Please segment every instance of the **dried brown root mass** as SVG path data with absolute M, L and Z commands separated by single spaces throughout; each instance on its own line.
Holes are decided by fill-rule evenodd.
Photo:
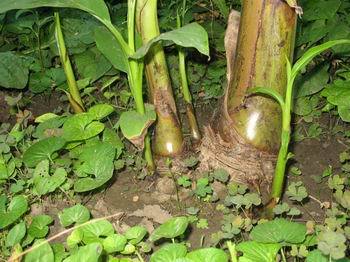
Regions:
M 200 154 L 199 158 L 200 162 L 199 170 L 214 170 L 219 168 L 223 168 L 228 171 L 231 177 L 231 181 L 233 181 L 253 186 L 258 189 L 270 184 L 272 180 L 274 168 L 276 160 L 276 155 L 268 154 L 270 153 L 260 151 L 253 147 L 244 143 L 237 133 L 233 130 L 231 130 L 232 143 L 228 143 L 221 139 L 220 135 L 216 134 L 210 126 L 206 126 L 204 129 L 204 133 L 200 150 Z M 267 192 L 265 188 L 263 191 Z

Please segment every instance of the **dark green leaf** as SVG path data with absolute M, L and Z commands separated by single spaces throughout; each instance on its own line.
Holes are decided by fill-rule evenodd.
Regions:
M 209 50 L 208 37 L 207 33 L 204 28 L 197 23 L 192 23 L 182 27 L 178 29 L 163 33 L 151 40 L 145 45 L 138 49 L 136 53 L 131 57 L 135 59 L 139 59 L 145 56 L 148 52 L 152 45 L 160 41 L 166 40 L 167 41 L 171 41 L 180 46 L 185 47 L 193 47 L 203 54 L 209 56 Z
M 20 57 L 11 52 L 2 52 L 0 55 L 0 86 L 7 88 L 23 89 L 26 85 L 28 81 L 28 73 L 29 73 L 28 69 L 24 64 Z
M 100 27 L 95 29 L 95 39 L 97 47 L 100 51 L 110 62 L 116 69 L 126 73 L 129 71 L 128 68 L 128 60 L 122 49 L 119 44 L 114 38 L 112 34 L 107 29 L 103 27 Z
M 1 206 L 1 202 L 0 205 L 0 229 L 2 229 L 13 223 L 18 219 L 27 211 L 28 207 L 28 203 L 25 197 L 21 195 L 19 196 L 14 196 L 7 208 L 6 210 L 6 206 L 4 206 L 4 210 Z M 6 197 L 2 198 L 6 201 Z
M 27 149 L 23 155 L 23 162 L 29 167 L 34 167 L 40 162 L 43 160 L 50 159 L 52 154 L 57 151 L 61 149 L 66 144 L 65 140 L 59 137 L 50 137 L 45 139 L 44 139 L 36 143 Z

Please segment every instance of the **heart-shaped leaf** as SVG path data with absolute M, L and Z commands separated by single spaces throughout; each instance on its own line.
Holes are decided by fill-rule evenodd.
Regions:
M 82 205 L 78 204 L 69 208 L 65 208 L 63 211 L 58 214 L 59 219 L 61 224 L 65 227 L 72 225 L 74 223 L 81 224 L 88 221 L 90 218 L 90 213 L 88 209 Z
M 84 192 L 92 190 L 99 187 L 108 181 L 112 177 L 114 169 L 114 165 L 113 163 L 115 155 L 115 150 L 113 146 L 107 143 L 100 142 L 94 145 L 84 147 L 82 153 L 79 157 L 79 161 L 82 163 L 77 171 L 81 172 L 84 176 L 93 176 L 81 178 L 76 181 L 74 185 L 74 190 L 77 192 Z M 95 161 L 91 161 L 92 158 Z
M 19 196 L 15 196 L 11 201 L 7 208 L 8 209 L 0 207 L 0 229 L 2 229 L 13 223 L 19 218 L 27 211 L 28 207 L 28 203 L 25 197 L 21 195 Z M 6 202 L 6 198 L 1 198 L 4 199 Z
M 248 262 L 253 262 L 257 261 L 262 262 L 275 262 L 276 260 L 276 256 L 281 247 L 281 245 L 276 243 L 272 244 L 266 244 L 260 243 L 253 241 L 247 241 L 241 243 L 237 245 L 236 250 L 244 253 L 242 257 L 240 257 L 240 260 Z
M 21 222 L 12 228 L 9 232 L 6 238 L 6 246 L 8 247 L 12 247 L 18 243 L 22 242 L 21 241 L 24 237 L 26 233 L 26 227 L 25 222 Z
M 305 224 L 298 223 L 289 221 L 285 219 L 274 219 L 276 220 L 265 222 L 267 223 L 260 224 L 253 228 L 252 233 L 251 231 L 250 237 L 255 241 L 263 243 L 279 243 L 283 245 L 288 245 L 301 243 L 304 241 L 306 234 L 306 228 Z
M 114 234 L 109 236 L 103 240 L 103 244 L 104 250 L 108 253 L 120 252 L 123 251 L 127 243 L 127 239 L 125 236 L 118 234 Z
M 38 215 L 33 218 L 32 222 L 29 227 L 28 230 L 29 235 L 33 237 L 34 238 L 42 238 L 46 237 L 47 233 L 48 233 L 49 229 L 48 225 L 52 223 L 54 221 L 53 220 L 50 216 L 46 215 Z
M 94 116 L 88 113 L 81 113 L 75 115 L 71 117 L 64 123 L 63 128 L 63 137 L 67 142 L 75 141 L 79 141 L 86 140 L 95 136 L 96 136 L 104 130 L 104 124 L 94 120 Z
M 23 162 L 29 167 L 34 167 L 40 162 L 47 159 L 51 159 L 52 154 L 57 151 L 63 148 L 66 143 L 67 142 L 63 139 L 59 137 L 51 137 L 44 139 L 34 144 L 26 150 L 23 156 Z
M 187 253 L 187 249 L 185 245 L 176 243 L 172 243 L 174 244 L 168 244 L 164 246 L 158 250 L 154 253 L 152 255 L 150 259 L 150 262 L 173 262 L 180 258 L 184 258 L 185 257 Z
M 187 228 L 189 223 L 187 217 L 175 217 L 170 219 L 153 231 L 149 239 L 154 242 L 162 238 L 167 238 L 172 239 L 177 237 L 183 234 Z
M 40 246 L 34 249 L 25 256 L 24 262 L 53 262 L 55 261 L 53 251 L 51 247 L 46 240 L 36 240 L 33 246 L 35 246 L 34 247 L 40 244 Z M 44 242 L 46 243 L 41 243 Z
M 145 227 L 141 226 L 135 226 L 130 228 L 125 232 L 125 236 L 131 244 L 135 245 L 142 241 L 142 240 L 145 236 L 147 233 L 147 231 Z
M 222 250 L 217 248 L 203 248 L 191 252 L 186 255 L 186 259 L 187 258 L 194 262 L 228 262 L 228 257 L 226 253 Z
M 108 104 L 98 104 L 94 106 L 90 108 L 89 107 L 88 113 L 96 120 L 100 120 L 106 117 L 112 113 L 114 112 L 114 107 Z

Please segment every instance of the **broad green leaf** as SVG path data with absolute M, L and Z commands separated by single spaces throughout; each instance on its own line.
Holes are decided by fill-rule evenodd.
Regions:
M 350 44 L 350 40 L 344 39 L 342 40 L 338 40 L 330 41 L 320 45 L 313 47 L 306 51 L 300 59 L 293 65 L 291 75 L 293 81 L 301 69 L 303 69 L 313 58 L 321 53 L 326 50 L 336 45 L 345 44 Z
M 325 65 L 319 66 L 306 73 L 306 74 L 298 77 L 295 82 L 296 90 L 294 97 L 302 97 L 311 95 L 316 93 L 320 91 L 324 88 L 327 83 L 329 76 L 327 72 L 329 65 L 327 64 Z
M 21 222 L 15 226 L 11 229 L 6 237 L 6 246 L 8 247 L 12 247 L 18 243 L 22 242 L 21 241 L 24 237 L 26 233 L 26 227 L 25 222 Z
M 114 234 L 109 236 L 103 240 L 103 244 L 104 250 L 108 253 L 120 252 L 123 251 L 127 243 L 127 239 L 125 236 L 118 234 Z
M 80 204 L 75 205 L 69 208 L 65 208 L 63 211 L 58 214 L 59 219 L 62 226 L 66 227 L 71 225 L 75 223 L 80 224 L 87 222 L 90 218 L 90 213 L 88 209 L 84 206 Z
M 103 239 L 100 237 L 107 237 L 114 234 L 114 230 L 113 226 L 109 221 L 105 220 L 101 220 L 85 225 L 79 229 L 83 234 L 83 242 L 86 244 L 97 242 L 102 243 Z
M 78 228 L 78 229 L 73 230 L 71 234 L 67 237 L 66 242 L 69 249 L 73 249 L 74 248 L 81 242 L 82 242 L 83 236 L 83 231 Z
M 172 243 L 174 244 L 168 244 L 164 246 L 152 254 L 151 259 L 150 257 L 150 262 L 173 262 L 177 261 L 177 259 L 185 257 L 187 253 L 187 249 L 185 245 L 177 243 Z
M 28 234 L 29 234 L 34 238 L 40 239 L 41 238 L 45 238 L 49 231 L 49 229 L 48 225 L 52 223 L 54 221 L 53 220 L 50 216 L 46 215 L 38 215 L 33 218 L 32 222 L 28 228 Z
M 150 106 L 146 106 L 146 114 L 141 114 L 135 111 L 131 111 L 123 112 L 120 117 L 119 121 L 121 130 L 124 136 L 129 140 L 136 146 L 142 150 L 144 146 L 144 138 L 147 133 L 148 129 L 156 119 L 156 114 L 154 108 Z
M 135 245 L 142 241 L 142 239 L 146 236 L 147 232 L 146 228 L 142 226 L 134 226 L 130 228 L 124 233 L 125 236 L 131 244 Z
M 35 138 L 42 139 L 53 136 L 61 134 L 62 130 L 60 129 L 59 129 L 67 119 L 67 117 L 63 116 L 59 116 L 47 120 L 39 124 L 35 130 L 33 134 L 34 139 Z
M 52 176 L 50 176 L 47 172 L 46 176 L 45 174 L 41 175 L 34 175 L 33 179 L 35 192 L 36 193 L 40 196 L 49 193 L 53 192 L 66 181 L 67 175 L 67 173 L 64 168 L 57 168 Z
M 336 80 L 331 84 L 326 86 L 326 87 L 321 93 L 322 96 L 326 97 L 328 102 L 338 107 L 338 112 L 343 121 L 350 122 L 350 102 L 348 98 L 350 94 L 350 81 Z
M 100 257 L 102 253 L 103 249 L 102 245 L 99 243 L 92 243 L 85 246 L 79 247 L 77 251 L 73 253 L 70 257 L 66 258 L 63 262 L 98 262 L 100 261 Z
M 250 237 L 255 241 L 263 243 L 278 243 L 282 245 L 288 245 L 301 243 L 304 241 L 306 234 L 306 228 L 305 224 L 298 223 L 289 221 L 284 219 L 274 219 L 276 220 L 265 222 L 267 223 L 260 224 L 253 228 L 252 233 L 251 231 Z
M 115 157 L 119 157 L 122 152 L 123 148 L 124 150 L 124 145 L 123 143 L 116 132 L 113 129 L 107 128 L 106 127 L 103 133 L 103 141 L 104 143 L 108 143 L 114 147 L 117 151 L 117 156 Z
M 60 262 L 64 259 L 69 255 L 68 252 L 65 251 L 65 246 L 61 243 L 54 243 L 50 245 L 53 251 L 55 259 L 55 262 Z
M 63 139 L 59 137 L 51 137 L 44 139 L 34 144 L 26 150 L 24 154 L 23 155 L 23 162 L 29 167 L 34 167 L 40 162 L 43 160 L 50 159 L 53 153 L 63 148 L 66 143 L 67 142 Z
M 186 255 L 186 259 L 187 258 L 194 262 L 228 262 L 228 257 L 226 253 L 222 250 L 217 248 L 203 248 L 191 252 Z
M 87 177 L 81 178 L 76 181 L 74 185 L 74 190 L 77 192 L 84 192 L 92 190 L 99 187 L 108 181 L 112 177 L 114 169 L 114 165 L 113 163 L 115 155 L 115 150 L 113 146 L 107 143 L 99 142 L 96 144 L 91 146 L 87 146 L 83 148 L 83 152 L 79 157 L 79 161 L 83 164 L 76 170 L 83 174 L 88 175 L 93 177 Z M 92 158 L 95 161 L 91 161 Z
M 138 49 L 134 55 L 130 58 L 139 59 L 144 57 L 152 46 L 156 43 L 160 41 L 172 41 L 177 45 L 183 47 L 192 47 L 197 49 L 201 53 L 209 57 L 209 48 L 208 37 L 207 33 L 204 28 L 197 23 L 191 23 L 180 28 L 164 33 L 163 33 L 149 41 L 147 44 Z
M 13 223 L 18 219 L 27 211 L 28 207 L 28 203 L 25 197 L 21 195 L 20 196 L 16 196 L 12 199 L 6 210 L 6 206 L 5 204 L 4 209 L 0 206 L 0 229 L 2 229 Z M 6 197 L 5 198 L 1 198 L 6 201 Z
M 0 2 L 0 14 L 14 9 L 28 9 L 41 7 L 46 6 L 51 7 L 55 7 L 76 8 L 85 11 L 106 21 L 110 21 L 110 18 L 107 6 L 106 5 L 103 0 L 19 0 L 15 1 L 9 0 L 4 0 Z
M 170 239 L 175 238 L 183 234 L 186 230 L 189 222 L 187 217 L 175 217 L 170 219 L 153 231 L 149 239 L 153 242 L 158 240 L 162 238 L 168 238 Z
M 104 130 L 104 124 L 94 120 L 94 116 L 88 113 L 81 113 L 75 115 L 71 117 L 64 123 L 63 128 L 63 137 L 67 142 L 86 140 L 95 136 L 96 136 Z
M 114 107 L 108 104 L 98 104 L 96 105 L 95 105 L 90 108 L 89 108 L 88 112 L 92 117 L 93 115 L 94 120 L 101 120 L 114 112 Z
M 11 52 L 0 52 L 0 86 L 5 88 L 9 88 L 24 89 L 28 81 L 28 76 L 29 72 L 27 68 L 20 57 Z
M 274 89 L 262 87 L 256 87 L 254 88 L 248 89 L 248 92 L 251 94 L 263 94 L 268 96 L 274 99 L 280 104 L 281 108 L 284 108 L 284 100 L 282 96 L 276 91 Z
M 308 21 L 314 20 L 327 19 L 334 18 L 334 16 L 339 8 L 341 4 L 341 0 L 329 0 L 325 1 L 315 0 L 309 0 L 304 2 L 303 9 L 304 13 L 303 18 L 303 20 Z
M 55 261 L 53 251 L 51 247 L 46 240 L 36 240 L 33 246 L 35 246 L 41 244 L 40 247 L 37 248 L 28 253 L 25 257 L 24 262 L 53 262 Z M 42 242 L 45 242 L 43 245 Z
M 242 252 L 243 252 L 243 256 L 239 258 L 239 261 L 246 262 L 275 262 L 276 260 L 276 256 L 281 247 L 281 245 L 276 243 L 270 244 L 266 244 L 260 243 L 253 241 L 247 241 L 241 243 L 236 246 L 236 250 Z
M 30 91 L 34 93 L 40 93 L 44 91 L 60 85 L 64 83 L 66 81 L 66 77 L 63 69 L 61 68 L 49 68 L 51 69 L 47 69 L 44 71 L 34 72 L 30 74 L 29 80 L 29 84 L 28 86 Z
M 114 68 L 123 72 L 128 73 L 128 61 L 127 57 L 124 53 L 120 45 L 114 38 L 111 32 L 107 30 L 107 29 L 103 27 L 96 28 L 94 33 L 95 37 L 96 45 L 99 50 L 110 62 L 114 67 Z
M 92 83 L 100 78 L 111 69 L 111 65 L 104 55 L 103 55 L 94 47 L 89 49 L 82 53 L 75 55 L 74 57 L 78 72 L 81 76 L 83 78 L 88 78 Z
M 213 2 L 218 8 L 221 14 L 225 19 L 226 20 L 228 19 L 230 10 L 225 0 L 213 0 Z
M 306 259 L 306 262 L 328 262 L 329 260 L 328 256 L 323 255 L 321 251 L 319 250 L 314 250 L 310 252 L 309 253 Z

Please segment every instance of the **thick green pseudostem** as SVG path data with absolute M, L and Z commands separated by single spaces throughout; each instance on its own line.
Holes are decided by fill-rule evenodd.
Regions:
M 284 95 L 287 82 L 286 71 L 286 62 L 285 57 L 291 58 L 293 53 L 294 45 L 296 22 L 296 15 L 293 9 L 283 0 L 277 0 L 258 1 L 244 0 L 243 3 L 238 39 L 237 50 L 231 84 L 228 88 L 226 104 L 226 112 L 222 114 L 221 118 L 229 117 L 230 125 L 227 125 L 227 121 L 219 121 L 219 132 L 223 140 L 230 143 L 232 140 L 231 129 L 235 131 L 245 144 L 265 152 L 276 154 L 278 150 L 280 142 L 278 138 L 281 131 L 281 122 L 280 109 L 277 103 L 269 98 L 259 96 L 247 97 L 246 96 L 250 88 L 257 86 L 267 86 Z
M 145 59 L 146 78 L 147 80 L 150 98 L 154 105 L 157 115 L 157 120 L 155 128 L 154 145 L 153 147 L 156 154 L 163 156 L 172 156 L 180 154 L 183 148 L 183 140 L 180 123 L 178 117 L 175 103 L 172 92 L 170 79 L 167 67 L 164 51 L 160 43 L 158 43 L 151 48 Z M 157 1 L 139 0 L 137 3 L 137 17 L 136 21 L 138 30 L 140 33 L 144 44 L 159 35 L 159 31 L 157 13 Z
M 186 57 L 183 48 L 179 47 L 178 48 L 179 66 L 179 70 L 181 81 L 181 87 L 185 102 L 186 102 L 186 113 L 192 138 L 196 141 L 199 141 L 201 138 L 201 134 L 198 125 L 196 117 L 194 112 L 194 108 L 192 102 L 192 97 L 189 89 L 188 84 L 186 69 L 186 63 L 185 61 Z M 184 19 L 185 12 L 184 11 L 186 4 L 186 0 L 184 0 L 182 18 L 178 15 L 177 16 L 177 28 L 180 28 L 182 26 L 181 19 Z
M 128 77 L 130 86 L 133 94 L 136 106 L 137 113 L 145 114 L 145 108 L 143 100 L 142 88 L 143 72 L 144 65 L 143 61 L 133 60 L 129 59 L 129 72 Z M 134 53 L 136 49 L 135 38 L 136 1 L 137 0 L 128 0 L 128 45 L 131 52 Z M 153 159 L 151 147 L 151 143 L 149 134 L 147 134 L 145 138 L 144 151 L 144 156 L 147 163 L 148 169 L 153 172 L 155 169 L 155 165 Z
M 66 76 L 69 89 L 68 99 L 75 113 L 80 113 L 85 111 L 84 106 L 82 100 L 80 96 L 79 90 L 74 74 L 68 54 L 66 48 L 62 31 L 60 22 L 59 13 L 55 11 L 54 15 L 55 23 L 55 35 L 62 65 L 63 65 L 64 71 Z

